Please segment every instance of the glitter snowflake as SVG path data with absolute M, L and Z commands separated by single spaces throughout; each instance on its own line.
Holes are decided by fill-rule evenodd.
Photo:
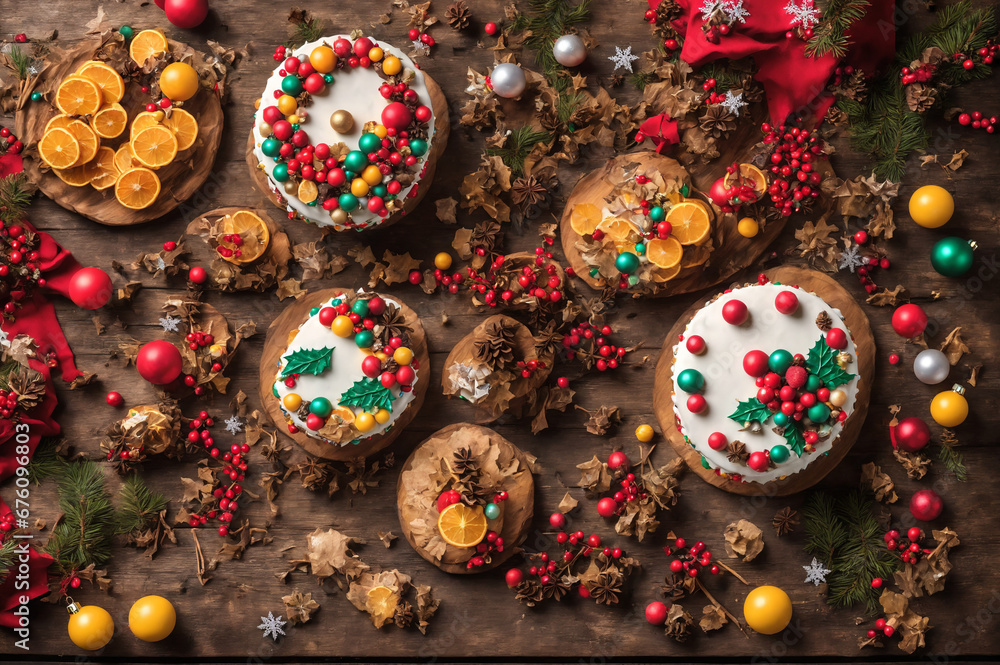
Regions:
M 430 52 L 430 46 L 422 42 L 418 39 L 419 40 L 412 40 L 412 44 L 414 51 L 414 55 L 428 55 Z
M 610 56 L 607 58 L 615 64 L 614 71 L 616 71 L 621 68 L 627 69 L 628 72 L 633 72 L 632 62 L 638 60 L 640 56 L 632 55 L 632 46 L 628 46 L 624 51 L 621 47 L 615 46 L 616 51 L 614 56 Z
M 826 575 L 833 571 L 826 569 L 814 556 L 811 563 L 809 566 L 802 566 L 807 573 L 807 576 L 804 582 L 807 583 L 812 582 L 816 586 L 826 582 Z
M 724 3 L 720 0 L 705 0 L 699 10 L 702 16 L 703 21 L 708 21 L 715 12 L 721 9 Z
M 164 332 L 178 332 L 181 319 L 177 317 L 159 317 L 159 322 Z
M 225 429 L 230 433 L 235 435 L 243 431 L 243 424 L 241 419 L 238 416 L 234 415 L 225 420 Z
M 272 612 L 269 612 L 267 617 L 261 617 L 262 622 L 257 628 L 264 631 L 264 637 L 272 637 L 273 641 L 277 641 L 279 635 L 285 635 L 283 628 L 287 623 L 282 620 L 282 616 L 274 617 Z
M 158 271 L 159 270 L 165 270 L 166 266 L 166 264 L 162 256 L 157 256 L 156 263 Z
M 743 101 L 743 93 L 741 93 L 734 95 L 731 90 L 726 92 L 724 99 L 719 104 L 726 109 L 738 117 L 742 108 L 748 105 L 747 102 Z
M 9 347 L 11 346 L 11 342 L 8 334 L 5 330 L 0 330 L 0 346 Z
M 812 0 L 802 0 L 801 5 L 794 0 L 789 0 L 788 4 L 785 6 L 784 11 L 791 16 L 790 27 L 800 26 L 804 29 L 808 29 L 813 27 L 818 24 L 821 12 L 813 6 Z
M 868 259 L 860 254 L 860 249 L 858 245 L 852 245 L 841 254 L 838 269 L 849 269 L 851 273 L 855 272 L 857 268 L 862 267 L 868 264 Z
M 743 0 L 731 0 L 721 3 L 721 8 L 725 16 L 727 21 L 730 25 L 738 23 L 745 23 L 750 14 L 744 6 Z

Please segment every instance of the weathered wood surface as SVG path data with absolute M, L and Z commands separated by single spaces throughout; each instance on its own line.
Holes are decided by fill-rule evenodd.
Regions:
M 243 560 L 221 563 L 206 587 L 199 586 L 191 534 L 179 528 L 179 546 L 168 546 L 152 561 L 132 549 L 117 548 L 110 572 L 115 582 L 111 596 L 89 588 L 73 594 L 80 602 L 104 605 L 115 617 L 119 633 L 99 659 L 183 658 L 223 660 L 329 658 L 430 658 L 689 659 L 855 658 L 864 662 L 905 659 L 893 644 L 883 651 L 857 651 L 859 610 L 832 610 L 824 602 L 824 588 L 804 584 L 802 533 L 776 538 L 768 524 L 775 512 L 804 498 L 753 499 L 727 494 L 688 474 L 682 482 L 683 498 L 662 525 L 722 550 L 722 531 L 733 519 L 748 518 L 765 529 L 766 552 L 753 563 L 735 565 L 751 583 L 783 585 L 796 605 L 792 628 L 783 638 L 754 635 L 748 640 L 732 626 L 678 645 L 643 620 L 642 611 L 666 571 L 662 532 L 641 546 L 613 534 L 580 490 L 569 489 L 582 503 L 572 525 L 623 545 L 645 564 L 620 607 L 606 608 L 575 600 L 534 609 L 521 606 L 503 584 L 503 568 L 477 576 L 449 576 L 423 560 L 401 540 L 384 550 L 375 531 L 398 530 L 395 496 L 397 469 L 381 474 L 381 484 L 363 496 L 310 494 L 291 481 L 280 490 L 281 515 L 269 526 L 274 544 L 249 548 Z M 973 414 L 958 430 L 971 477 L 959 484 L 938 463 L 924 483 L 910 482 L 889 454 L 887 405 L 903 404 L 903 415 L 928 416 L 927 405 L 938 388 L 916 382 L 909 368 L 916 351 L 890 331 L 890 309 L 865 305 L 879 348 L 872 401 L 866 425 L 850 455 L 818 487 L 845 488 L 856 484 L 862 463 L 877 460 L 894 478 L 902 501 L 892 512 L 903 518 L 910 493 L 921 487 L 936 487 L 948 507 L 935 526 L 950 526 L 962 534 L 946 592 L 913 603 L 934 624 L 923 659 L 1000 654 L 1000 637 L 996 461 L 1000 392 L 994 379 L 997 356 L 996 258 L 1000 190 L 991 184 L 995 138 L 942 123 L 932 126 L 934 152 L 970 151 L 966 165 L 955 174 L 911 164 L 896 207 L 900 227 L 890 247 L 893 267 L 879 278 L 884 285 L 904 284 L 929 313 L 934 342 L 960 324 L 973 350 L 951 374 L 964 381 L 972 364 L 985 364 L 979 387 L 968 391 Z M 252 188 L 244 158 L 254 99 L 271 71 L 273 45 L 286 40 L 285 7 L 257 0 L 214 0 L 209 22 L 196 32 L 170 28 L 154 3 L 56 0 L 43 8 L 24 1 L 4 4 L 4 30 L 45 37 L 58 28 L 60 39 L 79 39 L 100 3 L 115 24 L 166 27 L 167 35 L 197 44 L 209 37 L 237 47 L 253 41 L 256 55 L 241 64 L 232 82 L 233 101 L 225 107 L 226 128 L 213 176 L 189 201 L 158 222 L 119 229 L 99 226 L 43 199 L 33 206 L 30 217 L 86 263 L 107 268 L 179 236 L 189 221 L 213 207 L 260 205 L 264 198 Z M 550 429 L 533 438 L 525 422 L 493 425 L 505 438 L 538 457 L 544 471 L 536 479 L 536 518 L 526 546 L 543 545 L 548 515 L 578 476 L 574 466 L 619 444 L 635 455 L 633 428 L 653 421 L 651 400 L 656 353 L 676 318 L 704 293 L 653 301 L 624 301 L 612 320 L 624 344 L 643 344 L 630 367 L 572 382 L 581 406 L 620 405 L 625 422 L 607 439 L 587 434 L 580 411 L 554 415 Z M 398 568 L 433 586 L 444 601 L 426 636 L 389 627 L 380 633 L 333 588 L 319 589 L 313 577 L 295 572 L 284 585 L 272 575 L 305 553 L 305 536 L 319 525 L 369 539 L 361 554 L 370 563 Z M 108 353 L 130 335 L 145 341 L 162 337 L 156 321 L 162 301 L 185 290 L 184 282 L 135 274 L 145 284 L 132 309 L 119 312 L 128 329 L 113 326 L 97 337 L 90 314 L 58 301 L 60 319 L 83 368 L 100 373 L 100 381 L 75 393 L 60 385 L 60 421 L 69 440 L 96 457 L 101 431 L 122 413 L 103 405 L 104 391 L 120 390 L 129 404 L 150 403 L 155 393 L 134 371 L 108 364 Z M 434 219 L 433 200 L 455 194 L 460 181 L 478 164 L 482 136 L 457 125 L 425 204 L 392 228 L 365 237 L 378 255 L 386 248 L 425 258 L 449 246 L 455 229 Z M 482 319 L 464 297 L 426 296 L 407 284 L 385 290 L 405 298 L 422 316 L 432 354 L 430 385 L 438 385 L 447 352 Z M 583 71 L 607 83 L 612 68 L 606 57 L 615 43 L 641 51 L 655 45 L 641 17 L 644 1 L 593 3 L 592 33 L 602 44 Z M 422 64 L 442 84 L 454 113 L 464 101 L 466 67 L 487 68 L 493 54 L 477 47 L 475 34 L 456 35 L 447 26 L 435 26 L 435 53 Z M 398 9 L 389 25 L 370 26 L 391 2 L 337 4 L 306 0 L 296 3 L 327 20 L 331 32 L 362 26 L 377 37 L 404 42 L 407 22 Z M 180 619 L 174 636 L 162 644 L 142 644 L 127 631 L 127 611 L 134 600 L 150 592 L 166 595 L 176 604 Z M 419 417 L 391 447 L 399 465 L 416 444 L 443 426 L 476 418 L 472 407 L 431 390 Z M 906 200 L 916 186 L 938 183 L 954 191 L 958 209 L 950 225 L 935 232 L 918 228 L 906 217 Z M 72 659 L 82 655 L 66 637 L 66 612 L 59 606 L 32 604 L 32 656 Z M 311 622 L 273 644 L 255 628 L 262 613 L 284 614 L 280 597 L 295 590 L 311 591 L 323 606 Z M 934 274 L 927 258 L 933 242 L 951 233 L 977 239 L 980 245 L 973 276 L 958 281 Z M 206 298 L 236 325 L 253 318 L 261 331 L 287 306 L 272 295 L 210 293 Z M 263 333 L 242 344 L 231 390 L 242 389 L 255 400 Z M 952 104 L 991 112 L 1000 107 L 1000 92 L 992 79 L 955 91 Z M 175 498 L 181 494 L 179 478 L 195 473 L 192 463 L 152 465 L 145 474 L 154 488 Z M 746 588 L 729 576 L 709 583 L 713 594 L 739 616 Z M 612 155 L 596 149 L 577 165 L 560 173 L 564 196 L 578 179 Z M 839 141 L 834 166 L 842 177 L 868 172 L 867 161 Z M 32 490 L 33 516 L 56 521 L 55 490 L 48 483 Z M 502 18 L 501 2 L 470 1 L 478 23 Z M 337 284 L 365 284 L 367 274 L 355 265 L 334 278 Z M 316 228 L 296 224 L 286 228 L 295 243 L 319 238 Z M 509 234 L 507 251 L 532 249 L 536 236 Z M 920 5 L 902 29 L 926 28 L 932 17 Z M 350 233 L 329 241 L 339 253 L 363 240 Z M 253 490 L 265 464 L 255 452 L 247 485 Z M 266 522 L 267 507 L 261 502 L 246 507 L 256 524 Z M 864 293 L 852 275 L 836 277 L 860 301 Z M 612 93 L 633 104 L 639 93 L 625 85 Z M 218 538 L 205 530 L 200 539 L 210 557 Z M 673 454 L 661 438 L 655 461 L 666 462 Z M 793 247 L 791 223 L 775 249 Z M 706 601 L 697 596 L 685 604 L 696 616 Z M 9 632 L 2 634 L 0 653 L 14 650 Z M 210 409 L 225 414 L 228 400 L 216 398 Z M 887 363 L 890 351 L 904 358 L 897 367 Z M 442 17 L 448 2 L 438 0 L 433 13 Z M 736 279 L 754 278 L 754 267 Z

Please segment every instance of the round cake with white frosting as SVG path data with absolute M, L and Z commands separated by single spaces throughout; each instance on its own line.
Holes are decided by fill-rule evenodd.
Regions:
M 855 407 L 859 382 L 855 342 L 840 312 L 816 295 L 792 286 L 764 282 L 726 291 L 695 314 L 673 348 L 672 391 L 677 430 L 701 457 L 702 465 L 731 480 L 764 483 L 796 474 L 833 449 Z
M 337 35 L 311 42 L 293 50 L 276 52 L 280 63 L 267 83 L 254 118 L 252 134 L 254 161 L 265 177 L 268 193 L 295 218 L 338 230 L 364 230 L 396 220 L 416 203 L 428 185 L 434 169 L 433 161 L 447 139 L 447 129 L 439 136 L 441 126 L 447 127 L 447 109 L 434 107 L 428 85 L 433 85 L 408 56 L 393 46 L 364 37 Z
M 414 400 L 416 384 L 423 379 L 419 361 L 411 344 L 412 330 L 404 319 L 399 302 L 391 298 L 363 292 L 346 291 L 330 298 L 311 310 L 308 319 L 289 334 L 287 346 L 280 356 L 271 392 L 278 401 L 290 433 L 302 432 L 322 442 L 336 446 L 358 445 L 388 432 Z

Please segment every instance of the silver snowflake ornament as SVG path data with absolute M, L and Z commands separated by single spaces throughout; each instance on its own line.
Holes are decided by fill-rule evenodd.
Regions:
M 804 29 L 809 29 L 818 24 L 821 12 L 813 6 L 812 0 L 802 0 L 801 4 L 797 3 L 796 0 L 789 0 L 788 4 L 784 7 L 784 11 L 791 17 L 790 22 L 790 27 L 800 26 Z
M 621 47 L 615 46 L 616 54 L 607 58 L 614 63 L 615 66 L 613 71 L 616 71 L 621 68 L 626 69 L 629 73 L 633 72 L 632 62 L 638 60 L 639 56 L 632 54 L 632 47 L 630 46 L 623 50 Z
M 243 424 L 241 418 L 235 415 L 233 415 L 225 420 L 225 429 L 231 434 L 237 434 L 243 431 Z
M 855 273 L 856 269 L 868 265 L 868 259 L 860 254 L 860 247 L 857 245 L 852 245 L 842 252 L 838 265 L 839 270 L 849 269 L 851 273 Z
M 702 16 L 702 20 L 707 22 L 716 11 L 722 9 L 723 2 L 720 0 L 705 0 L 699 9 Z
M 164 332 L 178 332 L 181 319 L 178 317 L 172 317 L 168 316 L 159 318 L 159 322 Z
M 726 18 L 727 22 L 731 25 L 739 23 L 745 23 L 747 19 L 750 15 L 749 11 L 745 8 L 743 0 L 730 0 L 721 3 L 721 8 Z
M 261 617 L 262 622 L 257 628 L 264 631 L 263 637 L 272 637 L 273 641 L 277 641 L 279 635 L 285 635 L 283 628 L 287 623 L 282 620 L 282 616 L 274 617 L 273 613 L 269 612 L 267 617 Z
M 809 566 L 802 566 L 807 574 L 806 578 L 804 582 L 807 583 L 811 582 L 816 586 L 822 583 L 826 583 L 826 577 L 831 571 L 830 569 L 826 569 L 814 556 Z
M 735 94 L 735 96 L 731 90 L 727 91 L 723 100 L 719 104 L 724 108 L 738 117 L 740 116 L 740 111 L 749 104 L 743 100 L 743 93 Z

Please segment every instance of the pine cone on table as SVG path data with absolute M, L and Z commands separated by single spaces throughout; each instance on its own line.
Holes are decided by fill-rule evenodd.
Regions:
M 464 30 L 469 26 L 471 18 L 471 13 L 465 1 L 463 0 L 458 0 L 446 8 L 446 20 L 451 27 L 456 30 Z

